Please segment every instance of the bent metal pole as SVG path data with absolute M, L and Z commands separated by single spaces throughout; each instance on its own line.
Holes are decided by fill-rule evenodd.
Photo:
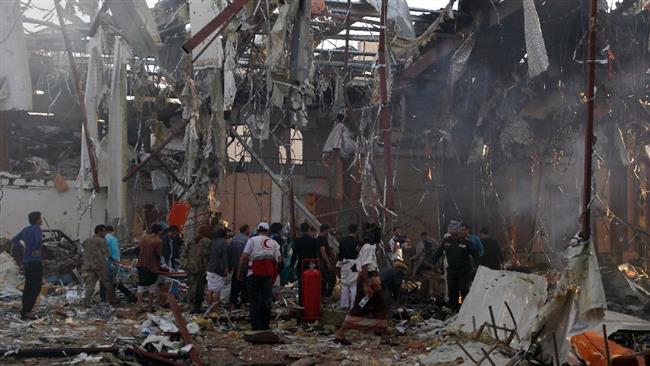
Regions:
M 584 168 L 583 184 L 582 207 L 582 227 L 580 237 L 585 240 L 590 239 L 591 229 L 591 212 L 590 207 L 592 192 L 591 182 L 592 180 L 592 168 L 594 136 L 594 110 L 595 88 L 595 71 L 597 23 L 597 17 L 598 9 L 597 0 L 591 0 L 591 5 L 589 23 L 589 42 L 588 46 L 589 50 L 587 63 L 588 67 L 587 84 L 587 91 L 586 95 L 587 101 L 587 123 L 585 131 L 585 145 Z

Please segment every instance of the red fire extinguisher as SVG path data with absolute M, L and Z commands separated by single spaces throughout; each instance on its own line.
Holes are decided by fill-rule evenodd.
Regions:
M 302 284 L 301 289 L 302 293 L 303 305 L 302 317 L 303 321 L 310 322 L 320 320 L 321 316 L 321 276 L 320 272 L 314 265 L 310 265 L 308 269 L 304 270 L 301 275 L 302 277 Z M 318 263 L 318 259 L 306 259 L 302 261 L 301 270 L 303 269 L 305 263 Z

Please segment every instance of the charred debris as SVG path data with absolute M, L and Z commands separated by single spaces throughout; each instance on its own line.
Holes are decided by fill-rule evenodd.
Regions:
M 0 237 L 10 238 L 21 227 L 28 210 L 41 209 L 47 219 L 46 274 L 53 282 L 42 295 L 50 315 L 35 322 L 22 322 L 11 315 L 21 286 L 10 258 L 2 257 L 2 317 L 7 323 L 4 359 L 67 356 L 69 362 L 197 363 L 189 350 L 196 347 L 207 364 L 223 360 L 235 364 L 391 363 L 436 365 L 469 364 L 559 364 L 596 357 L 602 365 L 611 364 L 610 343 L 622 348 L 620 363 L 648 356 L 648 313 L 650 306 L 650 202 L 650 2 L 646 0 L 599 1 L 594 29 L 590 29 L 590 0 L 448 0 L 437 10 L 410 7 L 406 0 L 233 0 L 53 0 L 0 0 Z M 276 301 L 277 330 L 286 344 L 247 347 L 240 315 L 226 312 L 185 320 L 177 309 L 139 319 L 125 310 L 67 308 L 78 301 L 79 240 L 89 236 L 95 223 L 110 222 L 116 227 L 123 252 L 128 255 L 147 227 L 173 213 L 179 201 L 187 205 L 185 235 L 191 239 L 199 225 L 208 221 L 232 228 L 262 220 L 283 222 L 294 231 L 300 222 L 327 223 L 340 232 L 351 222 L 378 222 L 387 234 L 396 225 L 413 238 L 423 231 L 442 234 L 449 220 L 461 219 L 477 229 L 488 226 L 503 246 L 511 272 L 486 271 L 455 318 L 441 306 L 423 301 L 417 278 L 404 283 L 404 305 L 393 313 L 394 330 L 405 340 L 399 348 L 382 347 L 364 339 L 352 351 L 322 345 L 338 322 L 336 311 L 318 328 L 298 328 L 289 320 L 297 307 L 290 288 Z M 590 100 L 593 104 L 594 135 L 590 241 L 579 241 L 585 126 Z M 595 92 L 591 100 L 586 90 L 588 65 L 595 65 Z M 590 30 L 595 31 L 596 59 L 589 59 Z M 73 332 L 55 340 L 48 333 L 52 329 Z M 498 303 L 486 291 L 504 291 Z

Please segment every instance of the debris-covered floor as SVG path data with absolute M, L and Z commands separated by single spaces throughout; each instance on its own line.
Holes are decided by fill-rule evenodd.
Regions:
M 545 364 L 544 351 L 533 345 L 543 345 L 543 340 L 531 342 L 531 333 L 539 320 L 563 290 L 552 290 L 544 276 L 506 271 L 494 271 L 481 267 L 467 298 L 458 314 L 431 301 L 423 301 L 417 290 L 418 283 L 406 281 L 403 286 L 404 303 L 391 311 L 391 344 L 380 344 L 379 337 L 353 331 L 347 336 L 353 345 L 347 346 L 334 343 L 334 332 L 346 316 L 345 312 L 324 306 L 320 322 L 298 324 L 295 318 L 298 310 L 293 283 L 278 289 L 273 312 L 272 333 L 250 331 L 247 309 L 230 310 L 227 303 L 205 314 L 191 314 L 187 305 L 181 302 L 180 311 L 194 346 L 185 345 L 172 306 L 158 307 L 152 312 L 137 312 L 134 305 L 122 296 L 120 305 L 111 306 L 100 302 L 90 307 L 81 306 L 79 285 L 72 283 L 65 286 L 53 284 L 45 286 L 36 310 L 37 320 L 24 322 L 19 316 L 21 293 L 12 284 L 16 270 L 4 262 L 0 318 L 5 325 L 1 331 L 2 364 L 14 365 L 91 364 L 161 364 L 154 357 L 164 357 L 164 361 L 185 364 L 194 363 L 189 353 L 193 347 L 204 365 L 446 365 L 475 364 L 514 365 Z M 609 328 L 611 344 L 628 353 L 649 352 L 650 322 L 630 315 L 608 311 L 593 324 L 604 324 Z M 579 338 L 568 337 L 574 345 L 566 356 L 568 361 L 577 360 Z M 620 304 L 620 308 L 638 316 L 650 318 L 644 310 Z M 647 307 L 650 302 L 650 296 L 631 290 Z M 39 353 L 57 349 L 64 349 L 51 358 Z M 648 286 L 647 281 L 639 281 L 639 287 Z M 182 300 L 184 292 L 181 285 L 178 293 Z M 591 337 L 603 337 L 596 331 Z M 32 352 L 28 359 L 24 352 Z

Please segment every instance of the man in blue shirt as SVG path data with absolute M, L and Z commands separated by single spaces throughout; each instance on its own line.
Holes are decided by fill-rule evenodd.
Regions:
M 164 268 L 166 266 L 167 268 L 176 270 L 178 264 L 177 262 L 181 255 L 182 247 L 183 244 L 180 235 L 179 228 L 176 226 L 170 226 L 163 235 L 162 240 L 163 240 L 161 264 Z
M 483 245 L 479 236 L 472 234 L 471 233 L 470 229 L 467 224 L 461 222 L 460 226 L 461 232 L 463 236 L 469 240 L 472 244 L 476 253 L 477 253 L 479 257 L 482 257 L 485 253 Z
M 22 303 L 21 318 L 25 320 L 31 320 L 35 319 L 32 311 L 41 289 L 43 275 L 42 258 L 42 231 L 40 225 L 42 225 L 42 217 L 41 212 L 34 211 L 28 215 L 28 220 L 30 224 L 12 239 L 13 246 L 24 246 L 23 264 L 25 273 L 25 283 L 22 296 Z
M 106 234 L 104 238 L 106 240 L 109 254 L 111 260 L 108 260 L 109 271 L 109 275 L 113 282 L 117 290 L 118 290 L 125 295 L 129 302 L 133 303 L 136 302 L 136 296 L 121 282 L 120 273 L 121 269 L 116 262 L 120 262 L 121 256 L 118 239 L 114 234 L 114 228 L 109 225 L 106 228 Z M 100 281 L 100 296 L 102 301 L 106 301 L 106 290 Z
M 120 252 L 118 239 L 114 235 L 114 229 L 111 225 L 105 227 L 107 233 L 104 238 L 107 242 L 108 249 L 110 257 L 115 261 L 119 262 L 121 257 Z
M 240 281 L 237 277 L 240 259 L 246 244 L 250 236 L 251 232 L 249 225 L 245 224 L 239 228 L 239 234 L 235 235 L 228 246 L 229 265 L 232 270 L 232 277 L 230 297 L 230 304 L 231 310 L 238 309 L 242 304 L 247 302 L 245 281 Z

